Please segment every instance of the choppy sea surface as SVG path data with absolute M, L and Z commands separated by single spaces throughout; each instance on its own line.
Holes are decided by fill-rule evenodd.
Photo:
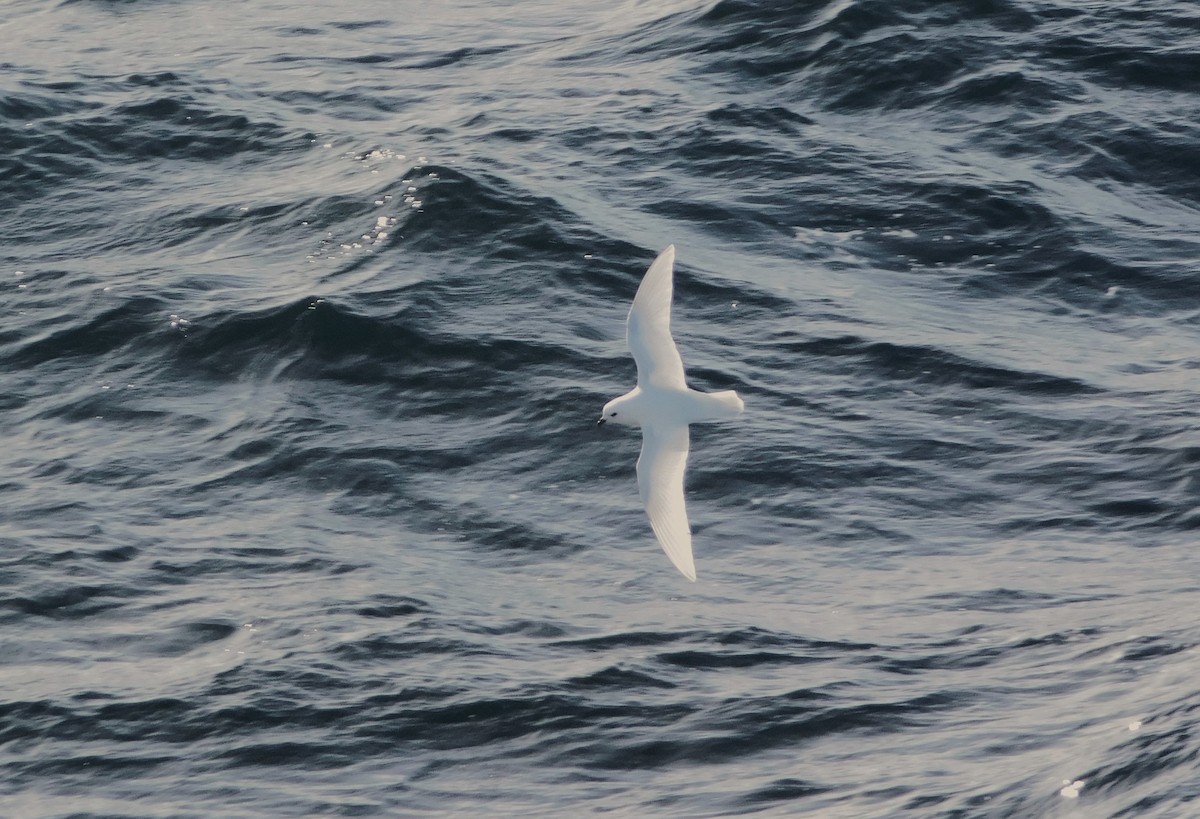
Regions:
M 517 816 L 521 817 L 1200 817 L 1200 436 L 1200 15 L 1187 0 L 832 0 L 235 3 L 6 0 L 0 18 L 0 809 L 3 817 Z M 634 383 L 623 320 L 645 266 L 670 242 L 678 247 L 673 330 L 696 388 L 739 390 L 748 408 L 740 423 L 695 427 L 687 491 L 700 581 L 684 580 L 657 547 L 636 495 L 637 431 L 594 427 L 601 405 Z

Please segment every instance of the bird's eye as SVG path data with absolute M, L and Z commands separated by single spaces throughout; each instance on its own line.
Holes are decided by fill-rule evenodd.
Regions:
M 611 414 L 610 412 L 610 417 L 616 417 L 617 415 L 617 413 L 616 412 L 612 412 Z

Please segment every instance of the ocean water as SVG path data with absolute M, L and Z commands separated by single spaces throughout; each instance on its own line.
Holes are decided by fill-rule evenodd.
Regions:
M 1200 15 L 1185 0 L 831 0 L 392 2 L 6 0 L 0 33 L 0 817 L 514 817 L 1200 817 L 1200 559 L 1200 388 Z M 740 423 L 695 427 L 687 490 L 700 581 L 686 582 L 657 547 L 636 497 L 637 431 L 594 427 L 601 405 L 634 383 L 623 320 L 644 268 L 667 243 L 678 246 L 674 330 L 694 387 L 739 390 L 748 408 Z

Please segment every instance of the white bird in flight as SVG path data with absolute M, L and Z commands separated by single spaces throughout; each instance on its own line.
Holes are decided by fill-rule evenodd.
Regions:
M 675 250 L 673 244 L 662 251 L 646 273 L 634 299 L 627 320 L 627 342 L 638 369 L 637 387 L 605 404 L 598 425 L 610 422 L 642 427 L 643 443 L 637 466 L 639 492 L 655 536 L 672 562 L 689 580 L 696 580 L 691 538 L 684 497 L 684 475 L 689 451 L 689 423 L 731 419 L 741 414 L 745 405 L 734 390 L 703 394 L 686 386 L 683 363 L 670 332 L 670 313 L 673 289 L 672 279 Z

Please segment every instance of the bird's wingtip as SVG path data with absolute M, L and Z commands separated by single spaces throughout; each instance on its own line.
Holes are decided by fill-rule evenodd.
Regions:
M 691 582 L 696 582 L 697 578 L 696 570 L 693 562 L 689 559 L 685 561 L 681 559 L 677 560 L 674 556 L 669 555 L 678 571 Z

